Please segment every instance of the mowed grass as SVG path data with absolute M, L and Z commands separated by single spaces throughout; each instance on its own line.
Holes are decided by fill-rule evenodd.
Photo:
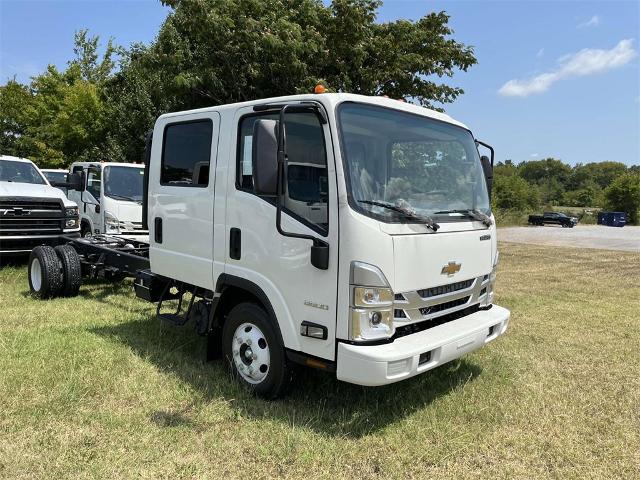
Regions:
M 220 362 L 203 363 L 204 341 L 188 328 L 177 329 L 154 320 L 154 307 L 135 298 L 128 282 L 116 286 L 98 282 L 83 286 L 79 298 L 38 301 L 30 298 L 24 264 L 0 269 L 0 478 L 252 478 L 421 478 L 637 478 L 640 474 L 640 257 L 626 253 L 502 244 L 497 301 L 513 311 L 508 334 L 480 351 L 414 379 L 383 388 L 371 389 L 344 384 L 320 372 L 302 371 L 289 398 L 269 403 L 251 397 L 233 383 Z

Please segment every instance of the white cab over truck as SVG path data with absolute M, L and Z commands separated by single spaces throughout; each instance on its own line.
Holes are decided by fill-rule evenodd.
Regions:
M 10 156 L 0 156 L 0 256 L 29 253 L 36 245 L 57 245 L 63 236 L 79 236 L 78 206 L 67 199 L 63 192 L 57 188 L 52 187 L 33 162 L 27 159 Z
M 207 336 L 210 356 L 220 353 L 238 380 L 257 394 L 270 398 L 280 395 L 289 383 L 293 364 L 301 364 L 333 372 L 340 380 L 368 386 L 384 385 L 418 375 L 488 344 L 506 331 L 510 312 L 492 303 L 498 257 L 496 231 L 489 204 L 494 149 L 476 140 L 468 128 L 444 114 L 386 98 L 341 94 L 291 96 L 168 114 L 158 118 L 147 145 L 143 224 L 149 225 L 149 244 L 128 244 L 108 236 L 70 242 L 83 264 L 118 268 L 134 278 L 137 296 L 157 303 L 157 316 L 178 326 L 193 320 L 199 333 Z M 175 314 L 164 313 L 163 302 L 179 299 Z M 478 145 L 491 149 L 491 159 L 479 156 Z
M 147 235 L 148 231 L 142 228 L 142 203 L 144 166 L 140 164 L 129 163 L 99 162 L 74 162 L 69 169 L 72 174 L 81 174 L 84 180 L 82 191 L 69 190 L 68 197 L 77 203 L 80 209 L 81 231 L 83 237 L 96 234 L 129 235 Z

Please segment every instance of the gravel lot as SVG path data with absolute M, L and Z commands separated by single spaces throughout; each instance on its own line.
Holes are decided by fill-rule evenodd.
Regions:
M 500 228 L 498 232 L 498 240 L 518 243 L 563 246 L 582 248 L 590 248 L 610 250 L 618 250 L 636 252 L 640 252 L 640 226 L 627 226 L 620 228 L 595 225 L 579 225 L 572 229 L 553 226 L 535 227 L 514 227 Z

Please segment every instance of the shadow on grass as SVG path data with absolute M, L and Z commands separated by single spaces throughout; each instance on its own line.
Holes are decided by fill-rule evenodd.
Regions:
M 198 428 L 196 422 L 190 419 L 189 412 L 212 400 L 221 400 L 229 403 L 240 417 L 275 419 L 283 424 L 310 429 L 333 436 L 357 438 L 375 432 L 408 416 L 476 378 L 482 371 L 481 367 L 464 359 L 441 367 L 398 384 L 374 388 L 362 387 L 341 382 L 333 375 L 301 367 L 288 396 L 275 402 L 267 402 L 253 397 L 232 380 L 221 360 L 205 363 L 205 340 L 195 335 L 189 327 L 177 328 L 161 324 L 149 315 L 147 319 L 92 329 L 93 333 L 128 346 L 138 355 L 165 372 L 192 386 L 196 392 L 191 406 L 179 411 L 156 411 L 151 416 L 150 421 L 163 427 L 180 426 Z

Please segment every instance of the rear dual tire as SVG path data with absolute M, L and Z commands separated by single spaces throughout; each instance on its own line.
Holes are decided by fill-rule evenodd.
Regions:
M 38 246 L 33 249 L 29 258 L 28 275 L 30 290 L 33 296 L 42 299 L 54 298 L 60 296 L 73 296 L 77 295 L 81 282 L 81 268 L 80 259 L 75 249 L 68 245 L 62 245 L 55 248 L 48 246 Z

